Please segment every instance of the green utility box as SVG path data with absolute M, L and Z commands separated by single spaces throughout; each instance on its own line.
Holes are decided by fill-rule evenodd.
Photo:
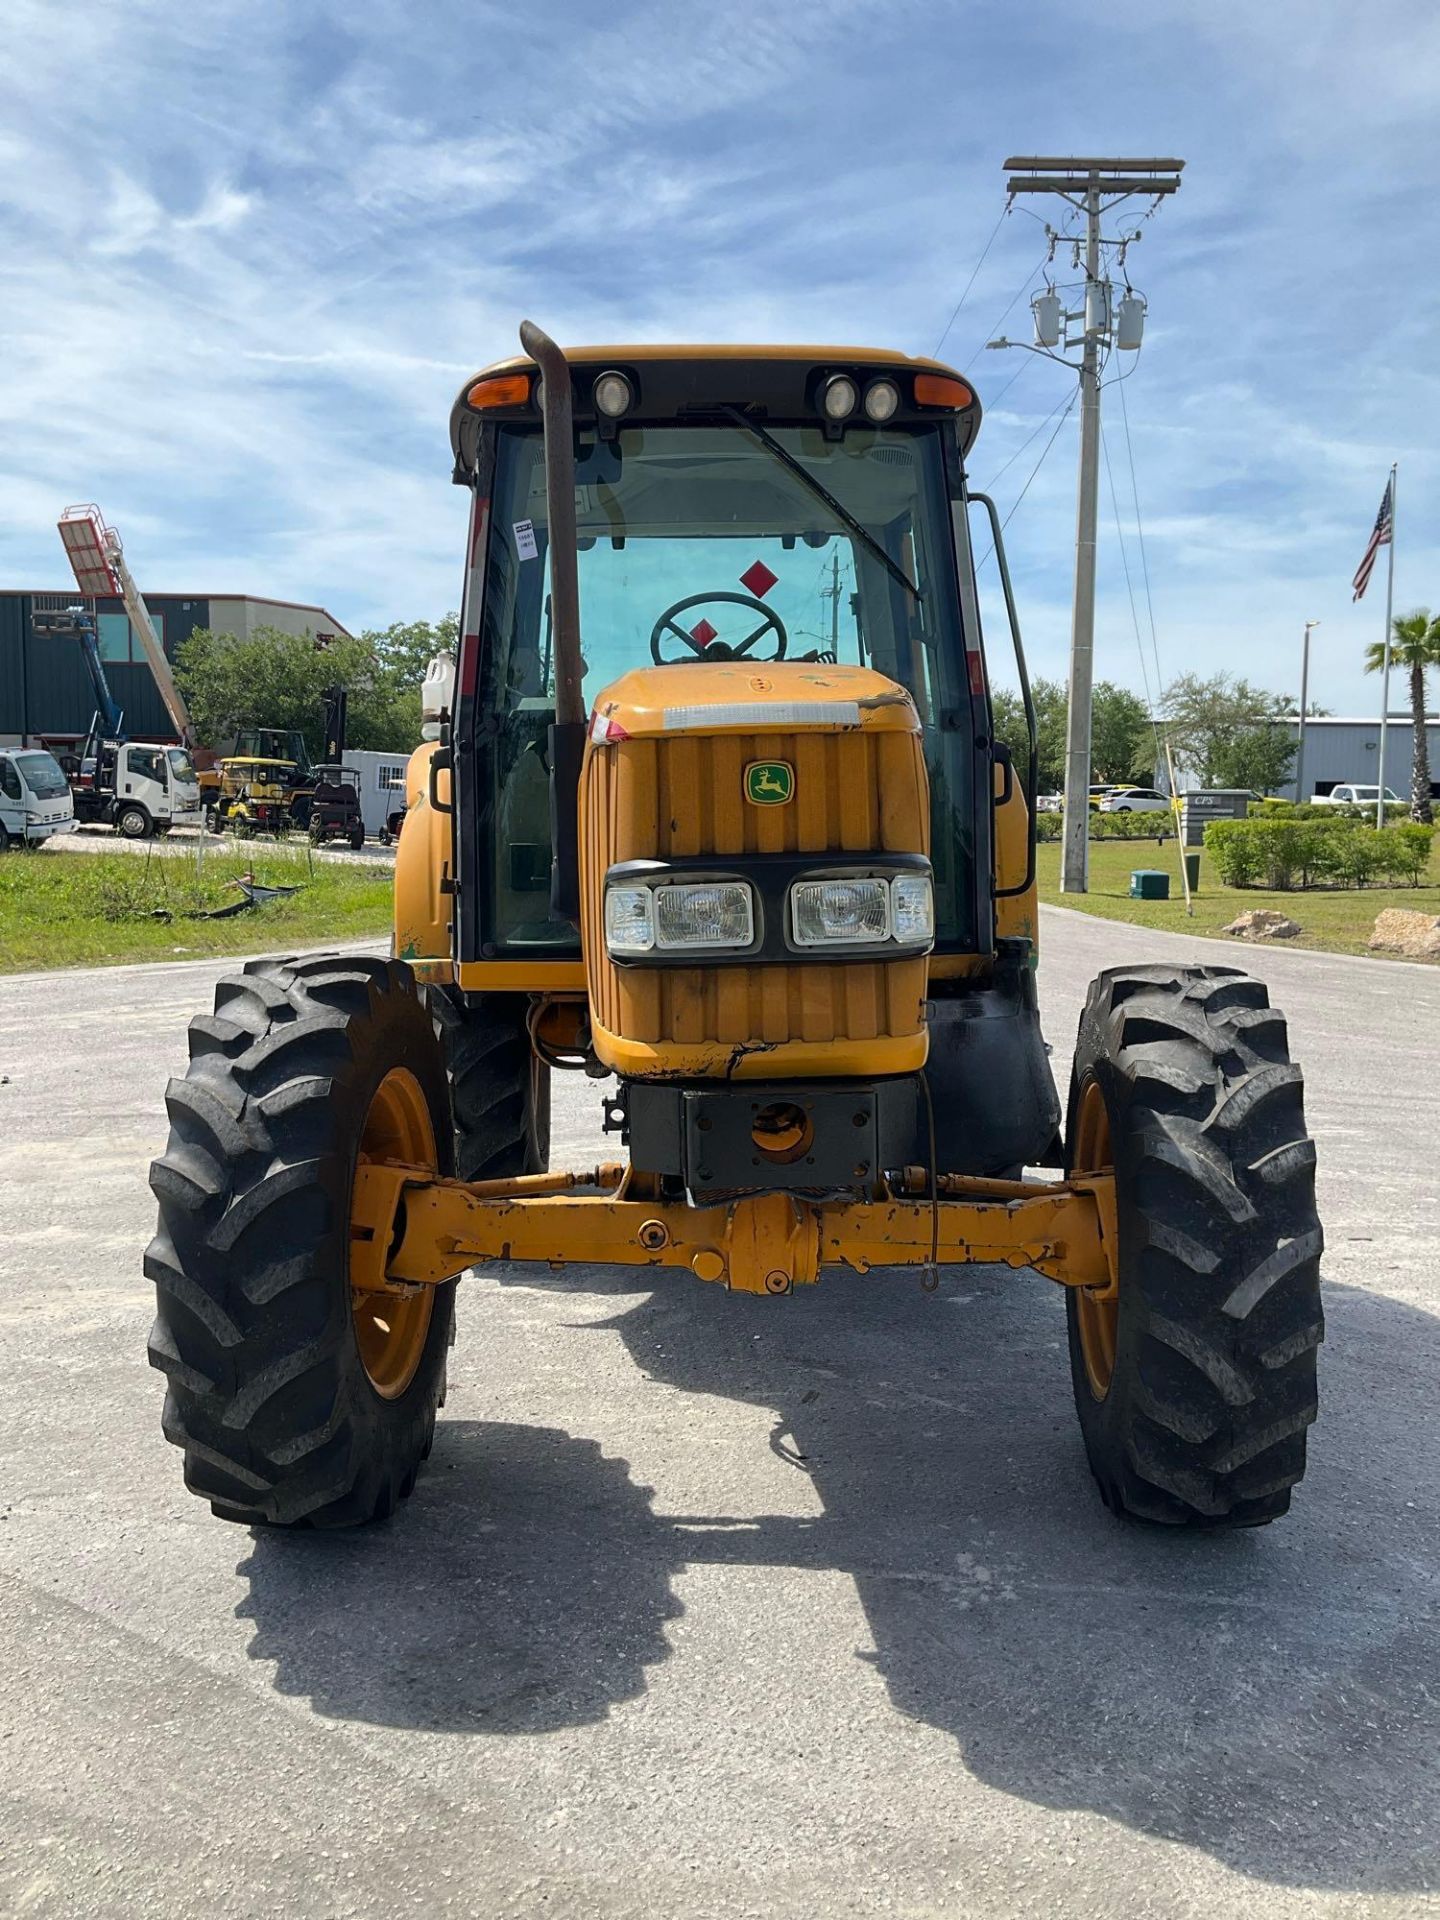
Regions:
M 1131 872 L 1129 893 L 1131 898 L 1147 900 L 1168 900 L 1170 895 L 1170 875 L 1164 870 L 1135 870 Z
M 1201 856 L 1200 851 L 1186 851 L 1183 856 L 1187 874 L 1190 892 L 1195 893 L 1199 889 Z

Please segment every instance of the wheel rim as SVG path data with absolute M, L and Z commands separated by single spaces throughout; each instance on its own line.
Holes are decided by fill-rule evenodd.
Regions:
M 352 1289 L 352 1315 L 358 1352 L 372 1387 L 384 1399 L 398 1398 L 411 1383 L 423 1354 L 433 1312 L 434 1290 L 426 1285 L 411 1297 L 359 1288 Z M 358 1158 L 361 1163 L 394 1161 L 438 1171 L 438 1156 L 428 1104 L 418 1081 L 406 1068 L 394 1068 L 385 1076 L 373 1096 L 365 1119 Z
M 1108 1392 L 1114 1371 L 1118 1325 L 1118 1294 L 1103 1297 L 1090 1288 L 1076 1288 L 1073 1293 L 1080 1347 L 1089 1388 L 1095 1399 L 1103 1400 Z M 1073 1147 L 1072 1173 L 1079 1176 L 1113 1172 L 1113 1155 L 1108 1111 L 1100 1085 L 1092 1078 L 1082 1089 Z

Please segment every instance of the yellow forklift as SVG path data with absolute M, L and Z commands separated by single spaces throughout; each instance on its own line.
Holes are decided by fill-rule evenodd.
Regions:
M 170 1141 L 150 1173 L 160 1220 L 145 1262 L 159 1302 L 149 1356 L 168 1377 L 165 1423 L 193 1491 L 236 1522 L 333 1527 L 383 1517 L 409 1492 L 431 1445 L 460 1277 L 487 1260 L 625 1263 L 666 1284 L 708 1283 L 784 1301 L 838 1265 L 896 1286 L 907 1269 L 934 1284 L 967 1263 L 1038 1271 L 1062 1289 L 1079 1429 L 1103 1500 L 1117 1515 L 1184 1528 L 1258 1526 L 1284 1512 L 1303 1471 L 1322 1329 L 1313 1158 L 1284 1020 L 1261 983 L 1225 965 L 1121 965 L 1094 980 L 1081 1018 L 1063 1124 L 1036 1011 L 1035 744 L 1021 770 L 994 737 L 971 529 L 993 542 L 1022 689 L 1024 661 L 995 508 L 966 479 L 981 406 L 953 368 L 884 351 L 811 347 L 559 347 L 526 322 L 522 353 L 468 380 L 450 419 L 454 477 L 472 500 L 455 699 L 440 738 L 413 756 L 397 866 L 394 958 L 324 956 L 248 963 L 190 1026 L 190 1070 L 169 1086 Z M 611 1165 L 549 1169 L 549 1087 L 554 1071 L 594 1076 L 604 1124 L 625 1150 Z M 818 589 L 854 588 L 819 621 Z

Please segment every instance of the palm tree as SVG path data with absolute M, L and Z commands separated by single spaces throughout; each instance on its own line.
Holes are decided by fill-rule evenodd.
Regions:
M 1424 823 L 1434 821 L 1426 728 L 1426 673 L 1430 667 L 1440 667 L 1440 617 L 1432 618 L 1428 608 L 1420 608 L 1406 615 L 1393 617 L 1390 664 L 1409 673 L 1413 734 L 1411 819 Z M 1365 671 L 1382 672 L 1385 662 L 1384 643 L 1373 643 L 1366 648 Z M 1384 771 L 1381 767 L 1379 776 L 1383 785 Z

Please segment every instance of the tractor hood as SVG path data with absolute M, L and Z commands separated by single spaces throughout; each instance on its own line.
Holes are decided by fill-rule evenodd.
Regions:
M 779 661 L 759 664 L 737 661 L 654 666 L 633 670 L 606 686 L 596 701 L 589 728 L 592 744 L 602 745 L 637 736 L 679 732 L 732 733 L 784 730 L 920 732 L 919 718 L 909 693 L 892 679 L 867 667 Z

